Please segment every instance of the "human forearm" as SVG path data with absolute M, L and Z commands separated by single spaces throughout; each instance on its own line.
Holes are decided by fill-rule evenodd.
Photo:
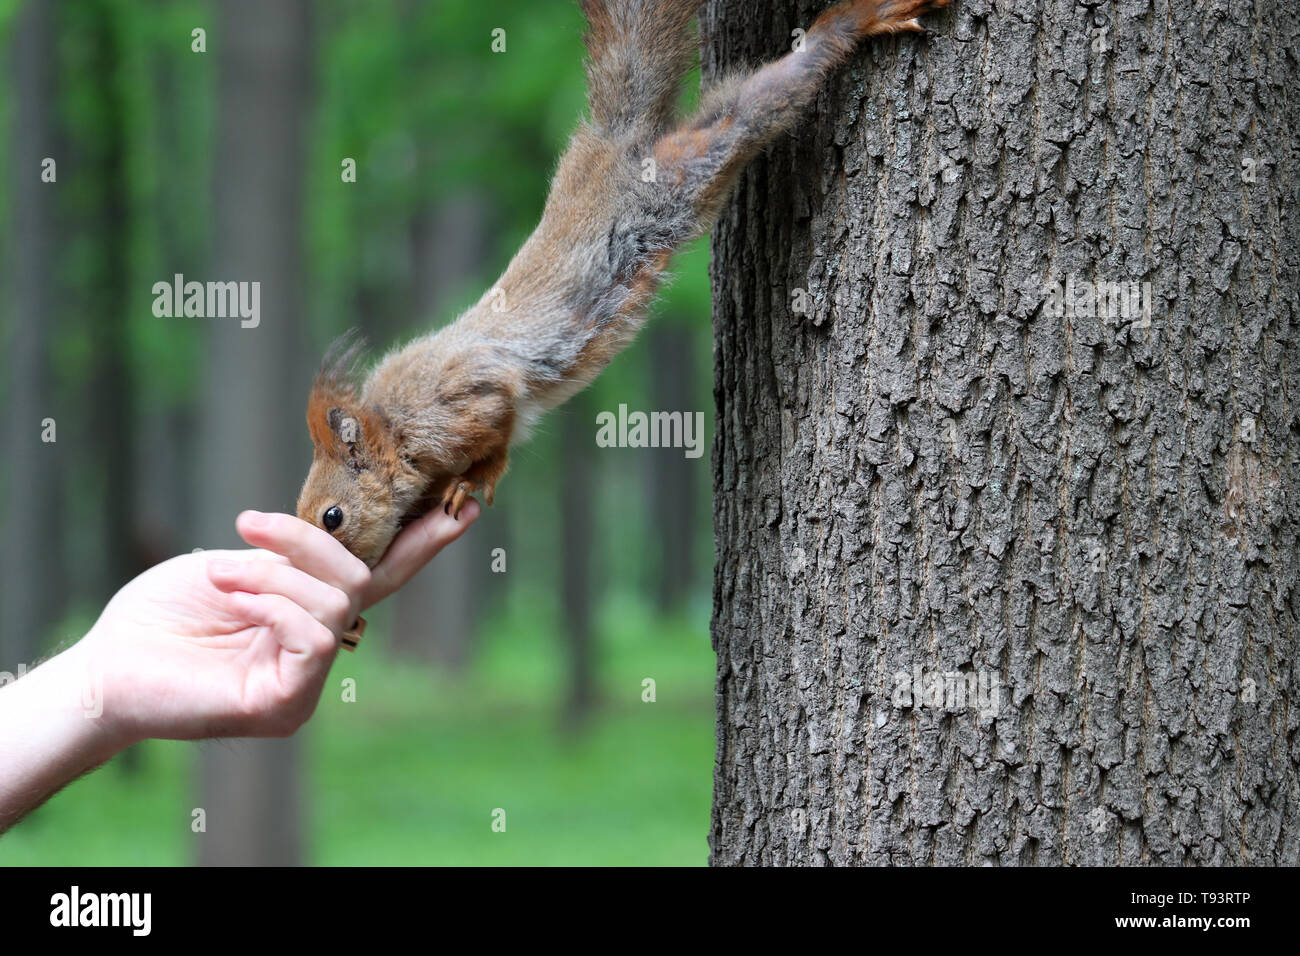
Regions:
M 130 743 L 103 719 L 103 690 L 101 681 L 94 675 L 78 645 L 45 662 L 15 682 L 0 689 L 0 834 L 69 782 L 100 765 Z

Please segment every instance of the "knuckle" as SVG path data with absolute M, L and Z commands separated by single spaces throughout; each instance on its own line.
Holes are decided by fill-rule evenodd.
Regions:
M 331 617 L 341 619 L 345 626 L 351 623 L 349 617 L 352 607 L 352 600 L 345 591 L 332 587 L 328 602 L 327 611 Z
M 347 578 L 348 585 L 347 590 L 359 596 L 369 585 L 371 578 L 371 572 L 362 561 L 357 560 L 351 566 Z
M 211 569 L 211 571 L 219 586 L 228 589 L 247 585 L 249 581 L 249 575 L 246 566 L 247 562 L 233 562 L 223 563 Z M 242 593 L 238 589 L 232 593 Z
M 313 653 L 320 656 L 326 656 L 335 650 L 338 640 L 332 630 L 322 625 L 318 628 L 313 636 L 311 644 Z

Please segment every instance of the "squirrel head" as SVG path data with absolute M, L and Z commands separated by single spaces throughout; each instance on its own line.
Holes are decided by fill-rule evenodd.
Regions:
M 351 368 L 360 347 L 352 344 L 342 352 L 332 349 L 313 385 L 307 407 L 307 423 L 315 449 L 312 465 L 298 499 L 297 516 L 328 531 L 371 568 L 376 565 L 400 529 L 407 506 L 400 491 L 410 482 L 397 439 L 382 411 L 365 406 L 351 381 Z

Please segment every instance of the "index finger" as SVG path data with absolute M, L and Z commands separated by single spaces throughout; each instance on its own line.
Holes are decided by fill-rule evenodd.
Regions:
M 282 555 L 300 570 L 345 592 L 358 606 L 370 582 L 370 571 L 362 561 L 353 555 L 336 539 L 322 529 L 291 515 L 246 511 L 237 516 L 236 527 L 242 538 L 251 545 Z

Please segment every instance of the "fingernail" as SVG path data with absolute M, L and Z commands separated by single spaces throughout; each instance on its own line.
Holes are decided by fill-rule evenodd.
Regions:
M 258 528 L 267 526 L 268 520 L 268 515 L 258 511 L 250 510 L 244 512 L 242 516 L 245 523 L 252 527 Z

